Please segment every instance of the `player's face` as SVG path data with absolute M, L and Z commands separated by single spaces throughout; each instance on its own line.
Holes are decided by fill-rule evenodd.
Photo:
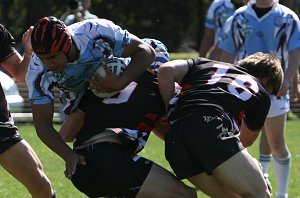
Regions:
M 41 60 L 47 69 L 54 72 L 59 73 L 63 72 L 66 65 L 68 61 L 67 57 L 66 56 L 63 52 L 52 52 L 54 53 L 44 54 L 37 54 L 38 56 Z

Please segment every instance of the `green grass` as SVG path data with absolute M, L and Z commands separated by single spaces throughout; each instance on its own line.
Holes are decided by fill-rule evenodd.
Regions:
M 171 60 L 178 59 L 184 59 L 195 58 L 199 56 L 198 53 L 170 53 L 170 58 Z
M 58 197 L 65 198 L 85 198 L 87 197 L 75 189 L 70 181 L 64 177 L 64 161 L 51 151 L 38 139 L 32 126 L 18 126 L 19 129 L 24 139 L 25 139 L 29 142 L 36 152 L 41 160 L 44 167 L 45 171 L 52 182 L 54 187 L 57 192 Z M 287 123 L 286 135 L 289 148 L 292 154 L 292 169 L 289 188 L 289 198 L 300 198 L 300 155 L 299 148 L 300 136 L 299 134 L 300 124 L 299 120 L 292 120 Z M 26 189 L 0 167 L 0 198 L 19 198 L 30 197 Z M 162 141 L 152 134 L 146 147 L 140 154 L 151 159 L 157 163 L 169 169 L 170 168 L 164 157 L 164 145 Z M 258 140 L 248 151 L 256 158 L 258 154 Z M 273 185 L 273 189 L 276 190 L 275 181 L 272 166 L 270 167 L 270 179 Z M 198 192 L 198 197 L 207 197 L 200 192 Z

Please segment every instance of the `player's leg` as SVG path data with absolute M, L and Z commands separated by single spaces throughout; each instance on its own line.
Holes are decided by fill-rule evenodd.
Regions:
M 273 156 L 273 163 L 277 184 L 277 196 L 280 197 L 286 197 L 287 195 L 288 185 L 288 181 L 290 172 L 291 164 L 291 156 L 286 143 L 285 140 L 285 134 L 284 136 L 286 118 L 286 114 L 266 119 L 265 124 L 266 136 L 268 137 L 269 143 L 270 144 Z
M 219 134 L 216 128 L 219 127 L 220 133 L 223 131 L 219 126 L 224 126 L 222 119 L 217 116 L 206 116 L 201 114 L 183 118 L 173 124 L 171 129 L 167 134 L 165 138 L 165 156 L 173 170 L 180 179 L 187 179 L 192 183 L 200 190 L 211 197 L 238 197 L 235 193 L 226 186 L 220 182 L 213 176 L 206 175 L 209 173 L 223 161 L 227 159 L 231 156 L 240 151 L 240 146 L 238 143 L 238 138 L 234 136 L 233 138 L 225 139 L 230 143 L 222 143 L 226 142 L 218 139 Z M 210 120 L 209 124 L 206 120 Z M 224 150 L 225 150 L 225 154 L 223 155 Z M 234 143 L 234 146 L 230 145 Z M 208 117 L 211 119 L 206 119 Z
M 48 198 L 52 197 L 52 189 L 51 184 L 45 173 L 43 171 L 41 163 L 37 156 L 29 144 L 24 140 L 22 140 L 9 148 L 0 154 L 0 163 L 6 171 L 7 171 L 25 186 L 31 194 L 33 198 L 39 198 L 43 197 Z
M 216 178 L 214 175 L 208 175 L 207 173 L 203 172 L 203 173 L 187 178 L 190 182 L 196 186 L 197 188 L 210 197 L 219 198 L 240 198 L 240 196 L 235 193 L 226 186 L 224 185 L 218 180 Z
M 257 163 L 248 152 L 244 149 L 225 161 L 214 170 L 213 174 L 218 180 L 229 188 L 233 190 L 237 193 L 242 197 L 272 197 L 269 191 L 261 170 Z
M 259 148 L 259 161 L 261 164 L 263 173 L 265 178 L 268 179 L 268 169 L 272 158 L 270 144 L 269 146 L 268 140 L 265 133 L 265 129 L 263 127 L 261 134 Z
M 123 145 L 113 142 L 100 142 L 83 148 L 77 148 L 75 149 L 77 153 L 84 156 L 86 160 L 86 165 L 78 165 L 75 173 L 72 178 L 72 182 L 76 188 L 90 197 L 107 197 L 111 196 L 120 197 L 141 197 L 145 198 L 149 197 L 162 198 L 177 197 L 196 198 L 196 192 L 175 178 L 175 176 L 165 169 L 142 157 L 136 155 L 134 156 L 131 149 Z
M 136 197 L 137 198 L 150 198 L 154 197 L 159 198 L 166 198 L 170 197 L 174 198 L 178 197 L 179 198 L 185 197 L 183 198 L 195 198 L 197 197 L 196 193 L 193 189 L 177 179 L 174 175 L 165 169 L 154 163 L 153 163 L 152 167 L 141 188 L 139 192 Z

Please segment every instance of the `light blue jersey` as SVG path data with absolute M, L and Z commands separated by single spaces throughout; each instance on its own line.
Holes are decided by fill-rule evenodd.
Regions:
M 258 18 L 252 7 L 252 3 L 248 3 L 247 6 L 243 6 L 235 12 L 233 16 L 228 19 L 224 27 L 224 31 L 221 36 L 222 38 L 218 46 L 225 51 L 235 56 L 239 60 L 257 52 L 270 53 L 276 53 L 280 58 L 284 71 L 288 64 L 288 53 L 293 50 L 300 47 L 300 32 L 299 19 L 293 11 L 286 7 L 277 3 L 275 3 L 270 11 L 260 18 Z
M 53 102 L 54 98 L 53 88 L 56 86 L 63 92 L 67 102 L 65 106 L 64 111 L 68 113 L 76 108 L 88 85 L 86 81 L 87 78 L 91 77 L 90 71 L 95 71 L 98 67 L 102 66 L 103 61 L 113 56 L 120 57 L 124 49 L 124 47 L 130 43 L 129 34 L 127 31 L 122 29 L 109 20 L 101 19 L 90 19 L 79 23 L 72 24 L 68 29 L 80 53 L 79 57 L 75 62 L 67 64 L 63 73 L 57 73 L 50 71 L 48 71 L 40 59 L 34 54 L 30 62 L 26 77 L 26 82 L 28 87 L 30 100 L 32 104 L 47 104 Z
M 225 23 L 226 20 L 233 14 L 235 10 L 235 6 L 232 4 L 231 0 L 214 0 L 208 9 L 205 21 L 205 28 L 212 29 L 214 30 L 216 39 L 217 37 Z M 217 41 L 215 38 L 215 44 Z

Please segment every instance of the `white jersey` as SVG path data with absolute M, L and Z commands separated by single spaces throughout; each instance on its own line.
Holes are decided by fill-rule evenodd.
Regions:
M 47 104 L 53 102 L 54 98 L 53 90 L 54 86 L 58 87 L 64 94 L 66 100 L 66 104 L 64 110 L 67 114 L 76 108 L 88 85 L 86 81 L 87 78 L 91 77 L 90 71 L 95 71 L 98 67 L 102 66 L 103 61 L 113 56 L 120 57 L 123 52 L 125 46 L 130 43 L 129 35 L 128 31 L 122 29 L 109 20 L 101 19 L 89 19 L 82 22 L 76 23 L 67 27 L 75 44 L 80 52 L 79 58 L 75 62 L 67 64 L 63 73 L 56 73 L 51 71 L 47 71 L 47 69 L 39 58 L 34 54 L 30 62 L 26 77 L 26 81 L 29 92 L 29 98 L 32 104 Z

